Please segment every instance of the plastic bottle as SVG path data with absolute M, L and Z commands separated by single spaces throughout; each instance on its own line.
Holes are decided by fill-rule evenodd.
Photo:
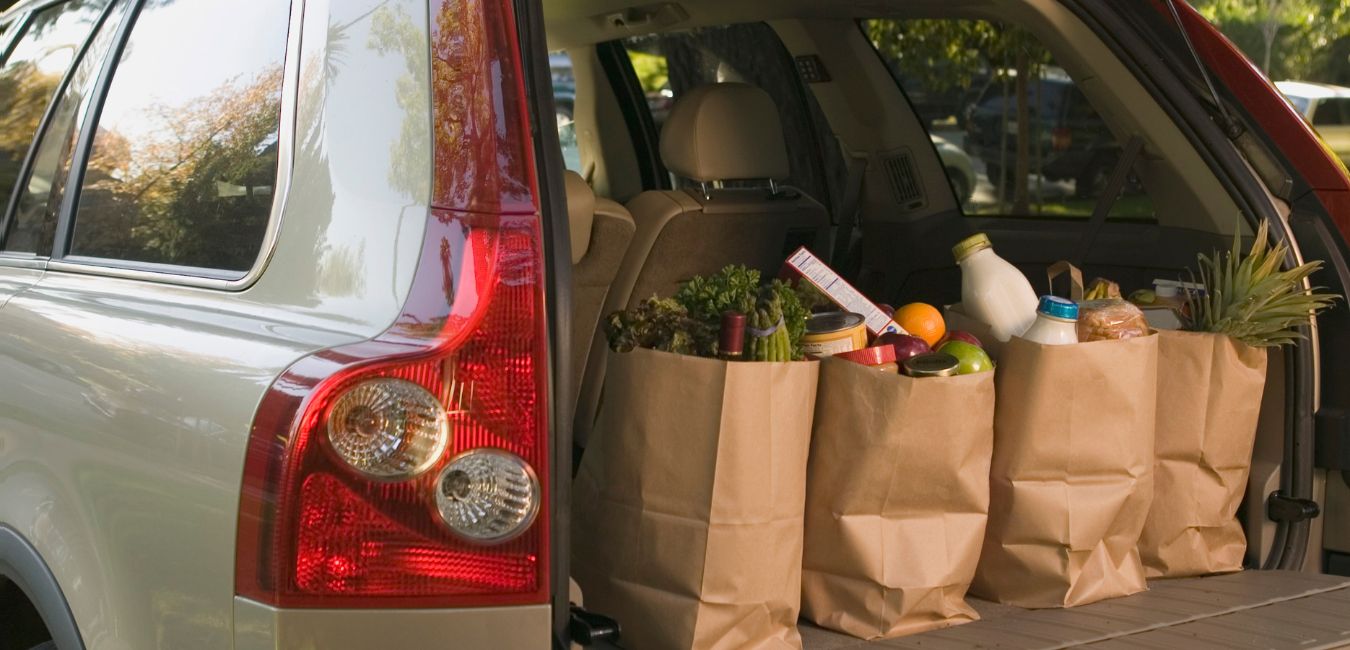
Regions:
M 963 240 L 951 250 L 962 271 L 962 307 L 967 315 L 990 326 L 992 335 L 1002 343 L 1022 334 L 1035 322 L 1038 302 L 1036 293 L 1027 279 L 1016 267 L 996 255 L 987 236 L 981 233 Z
M 1064 345 L 1078 343 L 1077 329 L 1078 307 L 1074 302 L 1065 299 L 1047 295 L 1040 298 L 1039 306 L 1036 312 L 1036 320 L 1028 330 L 1022 335 L 1026 340 L 1047 345 Z

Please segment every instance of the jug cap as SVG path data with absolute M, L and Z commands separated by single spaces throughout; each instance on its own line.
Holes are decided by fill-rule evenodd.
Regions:
M 976 251 L 991 247 L 992 245 L 987 235 L 983 233 L 978 233 L 961 241 L 951 249 L 957 263 Z
M 1062 298 L 1050 295 L 1041 296 L 1037 312 L 1048 316 L 1065 320 L 1076 321 L 1078 318 L 1079 310 L 1078 306 L 1075 302 Z

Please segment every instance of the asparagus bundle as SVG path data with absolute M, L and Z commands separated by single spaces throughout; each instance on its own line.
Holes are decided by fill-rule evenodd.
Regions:
M 760 361 L 779 361 L 784 362 L 793 360 L 793 353 L 790 336 L 784 320 L 784 309 L 781 295 L 770 287 L 766 287 L 760 293 L 754 313 L 749 315 L 749 326 L 746 331 L 749 336 L 749 360 Z

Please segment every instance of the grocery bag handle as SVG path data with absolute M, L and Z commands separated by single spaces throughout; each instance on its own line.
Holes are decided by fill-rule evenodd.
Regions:
M 1052 265 L 1047 270 L 1049 294 L 1054 295 L 1054 280 L 1067 271 L 1070 279 L 1070 286 L 1069 299 L 1076 301 L 1082 301 L 1084 293 L 1084 284 L 1081 270 L 1065 259 Z

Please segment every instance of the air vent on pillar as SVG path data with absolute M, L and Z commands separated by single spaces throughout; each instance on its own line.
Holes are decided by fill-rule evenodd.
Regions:
M 895 204 L 908 211 L 919 210 L 927 204 L 922 181 L 916 168 L 912 154 L 907 147 L 880 154 L 881 167 L 886 177 Z

